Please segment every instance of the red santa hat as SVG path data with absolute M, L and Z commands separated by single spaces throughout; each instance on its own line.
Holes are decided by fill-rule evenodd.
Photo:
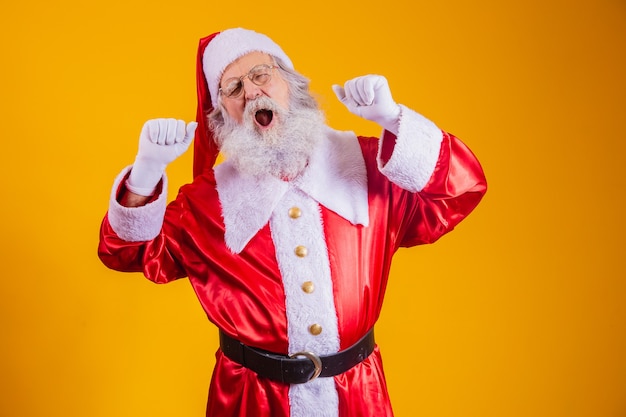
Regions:
M 196 70 L 198 102 L 196 119 L 198 125 L 194 142 L 194 166 L 193 171 L 194 177 L 213 167 L 219 151 L 208 125 L 207 116 L 213 109 L 217 103 L 219 84 L 223 73 L 227 66 L 244 55 L 251 52 L 263 52 L 278 58 L 288 67 L 293 69 L 293 65 L 290 59 L 278 45 L 267 36 L 253 31 L 241 28 L 235 28 L 212 34 L 200 39 L 197 57 L 197 66 Z

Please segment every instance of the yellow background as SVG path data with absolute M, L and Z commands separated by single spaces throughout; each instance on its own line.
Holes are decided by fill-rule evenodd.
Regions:
M 376 135 L 378 128 L 349 114 L 335 99 L 329 85 L 366 73 L 387 75 L 396 100 L 413 107 L 465 141 L 482 160 L 491 189 L 478 209 L 451 234 L 432 245 L 398 253 L 378 333 L 396 416 L 461 417 L 626 417 L 625 186 L 626 4 L 623 0 L 409 1 L 320 1 L 301 4 L 282 0 L 246 2 L 170 1 L 26 1 L 4 3 L 0 14 L 1 186 L 0 416 L 202 416 L 217 343 L 215 329 L 207 322 L 186 280 L 163 286 L 151 284 L 138 275 L 108 271 L 96 257 L 98 230 L 114 175 L 134 158 L 139 130 L 146 119 L 156 117 L 194 118 L 195 114 L 195 57 L 198 38 L 218 30 L 238 25 L 266 32 L 284 47 L 300 71 L 312 79 L 332 126 Z M 173 192 L 192 177 L 190 152 L 169 168 Z

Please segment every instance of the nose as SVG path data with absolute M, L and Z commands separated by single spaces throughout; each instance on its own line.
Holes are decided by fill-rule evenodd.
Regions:
M 242 81 L 244 82 L 243 83 L 244 93 L 246 100 L 254 99 L 262 95 L 262 89 L 257 85 L 252 82 L 248 79 L 247 78 Z

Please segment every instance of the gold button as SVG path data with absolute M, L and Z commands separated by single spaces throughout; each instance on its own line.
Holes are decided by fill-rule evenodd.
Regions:
M 289 216 L 293 219 L 297 219 L 297 218 L 301 217 L 302 213 L 301 209 L 297 207 L 291 207 L 288 212 Z
M 299 257 L 303 257 L 307 256 L 308 252 L 308 249 L 304 246 L 300 245 L 295 248 L 295 254 Z
M 309 327 L 309 332 L 313 335 L 317 336 L 317 335 L 321 334 L 322 330 L 322 326 L 318 324 L 314 324 Z
M 311 281 L 307 281 L 303 283 L 301 288 L 302 288 L 303 291 L 308 294 L 313 293 L 314 289 L 315 291 L 314 283 Z

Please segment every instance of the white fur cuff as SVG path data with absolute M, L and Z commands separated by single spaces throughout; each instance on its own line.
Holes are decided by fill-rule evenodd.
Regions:
M 157 199 L 141 207 L 123 207 L 117 200 L 117 194 L 121 183 L 127 175 L 132 166 L 128 166 L 116 178 L 110 196 L 108 216 L 109 222 L 112 228 L 121 239 L 132 242 L 147 241 L 154 239 L 160 233 L 162 226 L 165 213 L 167 196 L 167 178 L 164 173 L 162 180 L 163 180 L 162 192 Z
M 401 112 L 399 130 L 393 152 L 389 161 L 384 165 L 381 159 L 382 141 L 379 148 L 378 163 L 379 170 L 394 183 L 411 192 L 419 192 L 425 187 L 433 173 L 439 157 L 441 143 L 443 138 L 442 131 L 431 121 L 401 104 Z

